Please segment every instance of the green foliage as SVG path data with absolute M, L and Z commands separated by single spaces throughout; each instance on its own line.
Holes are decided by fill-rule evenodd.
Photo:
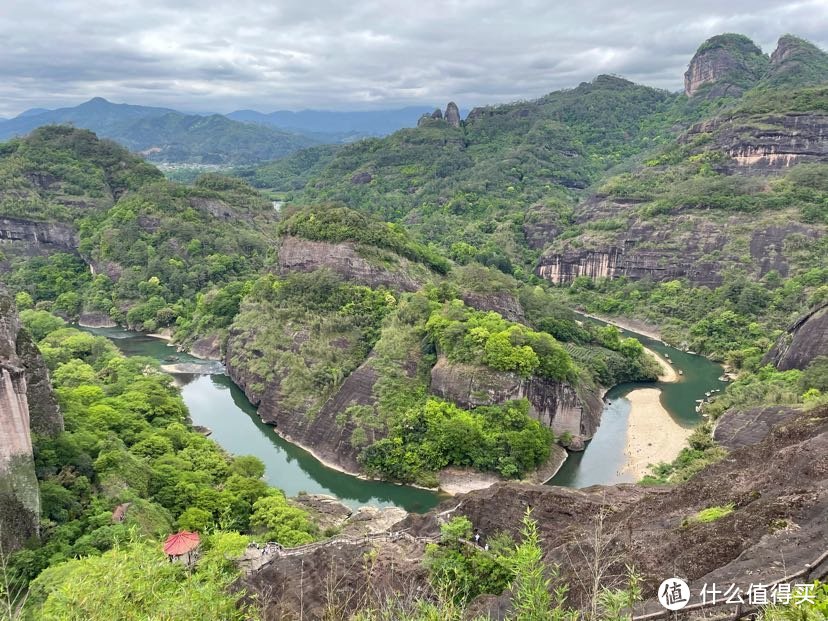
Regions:
M 295 546 L 312 542 L 316 538 L 317 530 L 307 512 L 291 504 L 281 492 L 275 492 L 257 500 L 253 507 L 254 511 L 250 520 L 251 526 L 266 537 L 268 541 L 275 541 L 287 547 Z
M 40 310 L 27 309 L 21 311 L 19 315 L 22 323 L 32 336 L 33 340 L 38 341 L 42 339 L 48 334 L 65 326 L 66 324 L 64 320 L 46 311 Z
M 224 553 L 240 554 L 244 547 L 231 535 L 216 533 L 204 543 L 210 549 L 194 572 L 188 572 L 183 564 L 169 562 L 156 541 L 141 542 L 137 541 L 116 547 L 102 554 L 69 561 L 47 569 L 31 584 L 30 605 L 34 618 L 52 621 L 92 621 L 116 618 L 128 619 L 151 618 L 175 620 L 212 619 L 240 620 L 257 618 L 255 610 L 239 602 L 243 592 L 231 592 L 227 587 L 236 579 L 236 571 L 229 568 L 224 560 Z M 212 553 L 216 550 L 223 552 L 217 560 Z
M 95 276 L 76 254 L 56 253 L 49 256 L 13 260 L 9 284 L 37 304 L 48 306 L 74 318 L 83 310 L 101 311 L 120 323 L 148 331 L 167 327 L 181 331 L 181 340 L 192 339 L 198 330 L 219 331 L 227 326 L 243 294 L 241 282 L 269 264 L 276 216 L 270 203 L 242 181 L 213 173 L 203 175 L 190 188 L 165 181 L 157 170 L 113 144 L 97 140 L 92 133 L 58 126 L 40 129 L 0 154 L 0 184 L 21 198 L 21 207 L 0 202 L 0 215 L 70 221 L 78 231 L 80 254 L 98 270 Z M 197 301 L 202 295 L 206 298 L 200 308 Z
M 683 523 L 685 525 L 689 525 L 695 523 L 711 523 L 729 515 L 734 512 L 734 506 L 732 503 L 726 505 L 709 507 L 702 510 L 693 515 L 686 518 Z
M 516 545 L 509 535 L 496 535 L 487 539 L 488 550 L 469 544 L 472 537 L 472 524 L 464 515 L 454 518 L 441 526 L 441 544 L 428 544 L 423 564 L 428 570 L 432 585 L 438 590 L 448 585 L 452 597 L 458 606 L 463 606 L 481 594 L 500 594 L 508 585 L 512 577 L 511 565 Z
M 288 192 L 300 190 L 305 186 L 309 179 L 317 174 L 328 165 L 341 147 L 337 145 L 321 145 L 300 150 L 279 159 L 254 167 L 235 169 L 232 173 L 258 188 L 265 188 L 279 192 Z
M 813 583 L 810 593 L 812 597 L 806 598 L 803 589 L 795 589 L 790 604 L 776 604 L 765 607 L 762 613 L 762 618 L 768 621 L 824 621 L 828 616 L 828 583 L 817 582 Z
M 311 240 L 326 241 L 335 243 L 349 241 L 390 250 L 409 259 L 424 263 L 437 272 L 446 273 L 450 265 L 439 253 L 428 247 L 411 240 L 403 227 L 393 224 L 380 222 L 362 213 L 345 207 L 330 205 L 318 205 L 286 213 L 279 230 L 284 234 L 296 236 Z
M 487 365 L 497 370 L 514 372 L 526 378 L 534 374 L 551 379 L 573 381 L 579 372 L 567 352 L 551 335 L 533 330 L 506 320 L 494 312 L 483 313 L 466 306 L 458 299 L 447 304 L 439 311 L 432 314 L 426 326 L 439 351 L 453 361 Z
M 557 567 L 547 567 L 543 562 L 543 552 L 540 545 L 536 521 L 531 518 L 531 510 L 528 508 L 523 520 L 522 541 L 517 547 L 513 561 L 513 580 L 511 585 L 513 614 L 514 621 L 575 621 L 578 617 L 577 612 L 566 607 L 567 585 L 560 583 L 553 585 L 553 580 L 559 579 L 559 571 Z
M 151 538 L 150 549 L 158 551 L 157 537 L 170 533 L 175 520 L 179 527 L 206 533 L 218 529 L 249 532 L 253 515 L 262 520 L 266 509 L 259 510 L 258 501 L 282 494 L 262 481 L 263 464 L 254 457 L 233 458 L 189 426 L 186 409 L 169 376 L 160 372 L 153 359 L 122 356 L 107 339 L 69 328 L 58 328 L 41 339 L 39 346 L 48 365 L 67 429 L 54 437 L 34 437 L 35 466 L 42 494 L 41 540 L 12 556 L 13 568 L 29 581 L 49 567 L 48 576 L 64 573 L 58 564 L 75 557 L 98 556 L 136 536 L 138 540 L 113 552 L 111 559 L 138 555 L 150 564 L 142 539 Z M 113 523 L 112 510 L 122 504 L 127 508 L 122 522 Z M 79 564 L 77 572 L 103 570 L 101 564 Z M 47 324 L 41 311 L 25 311 L 41 325 Z M 74 584 L 59 597 L 73 598 L 80 587 Z M 308 516 L 297 508 L 289 517 L 304 517 L 312 532 Z M 162 574 L 158 580 L 178 580 L 172 575 Z M 120 595 L 127 596 L 126 585 Z
M 613 76 L 600 76 L 593 81 L 531 101 L 480 109 L 478 116 L 456 128 L 439 121 L 413 129 L 404 129 L 382 139 L 367 139 L 342 147 L 330 163 L 308 181 L 301 200 L 322 204 L 336 201 L 395 223 L 407 222 L 419 239 L 437 243 L 462 263 L 471 258 L 509 273 L 528 274 L 537 255 L 524 246 L 524 218 L 529 205 L 538 205 L 552 216 L 568 222 L 575 188 L 584 188 L 603 171 L 646 146 L 659 143 L 669 136 L 674 119 L 664 115 L 675 98 L 665 92 L 639 86 Z
M 361 453 L 360 460 L 367 472 L 403 482 L 434 483 L 428 475 L 448 466 L 469 466 L 481 471 L 494 471 L 505 477 L 516 477 L 543 464 L 548 458 L 553 437 L 550 430 L 528 416 L 528 404 L 525 400 L 509 402 L 501 406 L 479 407 L 471 411 L 464 410 L 451 403 L 430 397 L 423 406 L 409 410 L 394 419 L 389 436 L 370 445 Z

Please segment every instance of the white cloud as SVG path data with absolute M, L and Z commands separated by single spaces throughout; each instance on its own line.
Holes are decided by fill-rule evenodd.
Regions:
M 141 0 L 7 0 L 0 7 L 0 32 L 4 45 L 0 67 L 0 115 L 9 116 L 29 107 L 72 105 L 93 97 L 201 111 L 229 111 L 240 107 L 267 110 L 305 107 L 347 109 L 414 104 L 443 104 L 451 98 L 467 109 L 475 105 L 533 97 L 610 72 L 658 87 L 677 90 L 692 52 L 705 38 L 726 31 L 745 33 L 770 53 L 778 36 L 791 31 L 824 47 L 828 44 L 828 4 L 822 0 L 781 3 L 777 0 L 632 1 L 590 0 L 564 3 L 547 0 L 425 0 L 416 3 L 395 1 L 278 0 L 272 4 L 249 0 Z

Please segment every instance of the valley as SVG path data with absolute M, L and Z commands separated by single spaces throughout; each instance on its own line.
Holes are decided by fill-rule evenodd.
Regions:
M 399 125 L 412 108 L 371 116 L 326 113 L 186 115 L 164 108 L 118 105 L 96 98 L 75 109 L 36 111 L 0 124 L 0 229 L 0 545 L 0 559 L 25 603 L 6 607 L 25 619 L 94 619 L 113 608 L 120 618 L 308 619 L 362 621 L 629 619 L 660 611 L 658 586 L 669 575 L 683 576 L 695 593 L 712 581 L 747 586 L 787 579 L 792 567 L 810 583 L 827 576 L 828 522 L 828 53 L 794 35 L 783 35 L 769 55 L 743 35 L 722 34 L 703 42 L 688 63 L 683 92 L 668 92 L 609 74 L 533 99 L 473 108 L 464 118 L 453 101 L 405 127 Z M 197 561 L 165 558 L 159 543 L 176 530 L 201 534 Z M 766 607 L 769 619 L 789 618 L 791 607 Z M 64 124 L 82 113 L 95 132 Z M 153 161 L 188 168 L 166 177 Z M 114 574 L 112 592 L 90 588 Z M 321 139 L 314 127 L 350 135 Z M 818 621 L 824 594 L 805 618 Z

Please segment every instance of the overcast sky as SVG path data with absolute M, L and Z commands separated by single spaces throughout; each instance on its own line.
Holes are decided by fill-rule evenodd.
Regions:
M 777 0 L 668 0 L 620 2 L 616 0 L 215 0 L 0 0 L 0 116 L 11 116 L 27 108 L 74 105 L 97 95 L 118 102 L 168 106 L 189 111 L 228 112 L 235 109 L 364 109 L 415 104 L 437 105 L 453 99 L 467 110 L 473 106 L 534 97 L 588 80 L 601 73 L 614 73 L 642 83 L 672 90 L 681 89 L 683 72 L 696 47 L 709 36 L 727 31 L 745 33 L 770 54 L 779 35 L 789 32 L 803 36 L 825 49 L 828 45 L 828 0 L 789 2 Z

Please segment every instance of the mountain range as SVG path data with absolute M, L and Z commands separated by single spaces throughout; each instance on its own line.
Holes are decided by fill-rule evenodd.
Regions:
M 94 131 L 102 137 L 109 138 L 154 162 L 200 164 L 226 167 L 274 160 L 312 145 L 347 142 L 365 136 L 385 135 L 407 125 L 413 126 L 426 108 L 409 108 L 363 112 L 340 112 L 314 111 L 261 113 L 249 110 L 234 112 L 226 116 L 217 114 L 204 115 L 188 114 L 166 108 L 112 103 L 99 96 L 77 106 L 55 109 L 32 108 L 12 119 L 0 120 L 0 140 L 28 134 L 35 128 L 52 124 L 69 124 Z

